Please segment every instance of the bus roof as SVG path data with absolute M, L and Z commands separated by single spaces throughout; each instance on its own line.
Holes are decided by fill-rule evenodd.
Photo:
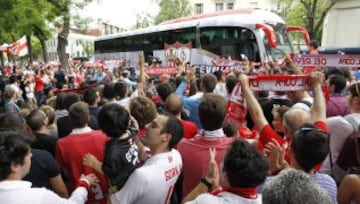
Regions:
M 276 24 L 278 23 L 285 24 L 284 20 L 276 14 L 269 11 L 258 9 L 239 9 L 235 10 L 220 11 L 213 13 L 186 17 L 170 20 L 164 22 L 158 25 L 152 26 L 146 28 L 140 29 L 108 35 L 98 37 L 95 41 L 107 40 L 116 38 L 141 34 L 157 32 L 193 27 L 209 27 L 232 26 L 239 26 L 254 29 L 256 24 L 261 23 Z

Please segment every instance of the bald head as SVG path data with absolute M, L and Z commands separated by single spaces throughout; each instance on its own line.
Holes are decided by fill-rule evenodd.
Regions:
M 181 100 L 179 96 L 178 96 L 174 93 L 168 96 L 165 102 L 165 107 L 167 111 L 171 114 L 175 116 L 179 116 L 180 115 L 183 108 L 183 105 Z
M 289 136 L 292 136 L 298 128 L 299 128 L 306 123 L 311 123 L 311 116 L 309 112 L 302 109 L 296 108 L 291 108 L 284 114 L 283 119 L 284 127 L 287 128 Z

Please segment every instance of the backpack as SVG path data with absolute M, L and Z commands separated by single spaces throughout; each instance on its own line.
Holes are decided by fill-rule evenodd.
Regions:
M 343 178 L 348 174 L 360 174 L 360 129 L 359 131 L 360 125 L 360 117 L 355 115 L 349 115 L 344 117 L 353 127 L 353 132 L 347 137 L 338 157 L 335 163 L 333 162 L 331 152 L 330 150 L 330 163 L 332 171 L 332 175 L 337 184 L 340 184 Z

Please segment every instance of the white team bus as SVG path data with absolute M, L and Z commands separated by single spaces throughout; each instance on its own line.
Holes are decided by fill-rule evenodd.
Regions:
M 255 9 L 242 9 L 240 10 L 231 10 L 170 20 L 162 23 L 158 25 L 136 30 L 115 34 L 100 37 L 95 40 L 95 59 L 109 62 L 119 60 L 130 59 L 134 62 L 137 61 L 139 52 L 144 52 L 144 57 L 153 56 L 159 58 L 165 67 L 172 58 L 178 58 L 182 61 L 187 60 L 193 65 L 207 65 L 211 64 L 213 59 L 219 57 L 235 60 L 241 60 L 242 56 L 246 55 L 250 61 L 261 63 L 268 60 L 276 60 L 284 57 L 282 53 L 291 53 L 294 51 L 289 31 L 298 31 L 303 33 L 306 42 L 310 42 L 306 30 L 300 27 L 294 26 L 287 27 L 283 19 L 274 13 L 267 11 Z

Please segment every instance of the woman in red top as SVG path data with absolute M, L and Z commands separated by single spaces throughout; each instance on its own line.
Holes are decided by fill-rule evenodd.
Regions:
M 40 71 L 41 70 L 36 70 L 35 73 L 35 79 L 34 77 L 35 85 L 35 95 L 39 106 L 42 106 L 40 105 L 45 104 L 46 98 L 44 92 L 44 83 L 39 73 Z
M 83 71 L 81 67 L 78 71 L 78 69 L 75 69 L 76 77 L 76 82 L 75 86 L 78 87 L 83 83 L 84 79 Z

